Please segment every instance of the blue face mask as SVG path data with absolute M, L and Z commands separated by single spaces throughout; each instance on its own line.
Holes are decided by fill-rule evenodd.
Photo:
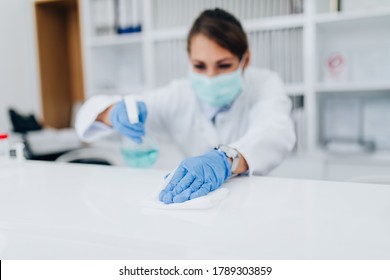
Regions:
M 212 106 L 220 107 L 231 104 L 239 94 L 241 91 L 243 82 L 242 77 L 242 73 L 241 62 L 239 67 L 236 71 L 229 73 L 225 74 L 221 74 L 217 76 L 210 78 L 204 75 L 191 71 L 189 75 L 190 80 L 191 84 L 197 95 L 201 100 L 208 104 Z

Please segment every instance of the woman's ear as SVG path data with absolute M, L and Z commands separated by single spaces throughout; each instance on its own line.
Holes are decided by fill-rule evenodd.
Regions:
M 243 69 L 244 71 L 249 65 L 251 57 L 251 53 L 249 49 L 245 52 L 244 56 Z

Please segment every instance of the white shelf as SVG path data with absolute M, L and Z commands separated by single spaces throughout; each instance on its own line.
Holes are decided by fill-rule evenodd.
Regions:
M 296 15 L 284 16 L 261 19 L 253 20 L 249 20 L 243 21 L 243 28 L 248 32 L 254 31 L 269 30 L 287 28 L 303 27 L 305 20 L 304 16 L 300 14 Z M 188 27 L 176 27 L 172 28 L 152 31 L 151 36 L 153 40 L 158 41 L 177 39 L 185 39 L 189 31 Z
M 130 34 L 112 35 L 102 36 L 100 37 L 96 36 L 90 39 L 88 42 L 91 47 L 100 47 L 111 46 L 122 45 L 133 44 L 142 43 L 143 41 L 143 34 L 141 33 L 128 33 Z
M 315 21 L 317 24 L 338 23 L 342 22 L 355 21 L 368 20 L 377 18 L 390 16 L 390 8 L 382 8 L 384 9 L 369 10 L 348 12 L 344 12 L 320 14 L 315 17 Z
M 137 94 L 141 93 L 145 91 L 145 87 L 140 85 L 141 86 L 135 86 L 131 88 L 120 89 L 116 88 L 108 89 L 94 89 L 91 91 L 92 95 L 92 96 L 99 95 L 120 95 L 122 96 L 130 94 Z
M 152 32 L 151 35 L 152 40 L 157 41 L 173 40 L 178 39 L 185 39 L 187 35 L 189 30 L 188 27 L 175 27 L 177 28 L 172 28 L 164 30 L 157 30 Z
M 286 84 L 285 88 L 286 92 L 289 96 L 298 96 L 305 95 L 305 89 L 303 84 Z
M 305 18 L 302 14 L 298 14 L 296 15 L 283 16 L 254 20 L 249 20 L 243 21 L 243 28 L 248 32 L 262 30 L 267 30 L 287 28 L 303 27 L 303 26 L 305 22 Z
M 375 84 L 369 83 L 361 83 L 363 84 L 355 83 L 346 83 L 340 84 L 342 83 L 338 84 L 318 84 L 316 87 L 316 91 L 319 92 L 349 92 L 370 91 L 390 91 L 390 83 L 384 83 L 380 84 L 376 83 Z
M 136 93 L 140 93 L 146 90 L 147 89 L 143 86 L 134 86 L 136 87 L 125 89 L 93 89 L 92 91 L 92 95 L 123 95 Z M 305 90 L 303 85 L 287 85 L 285 86 L 286 94 L 290 96 L 299 96 L 304 95 Z

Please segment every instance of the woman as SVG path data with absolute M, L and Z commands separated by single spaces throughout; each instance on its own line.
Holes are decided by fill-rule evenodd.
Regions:
M 160 200 L 166 203 L 178 203 L 205 195 L 221 186 L 229 177 L 239 174 L 255 174 L 264 175 L 277 166 L 294 146 L 295 136 L 292 122 L 290 116 L 291 104 L 284 92 L 282 80 L 274 73 L 267 70 L 248 67 L 250 60 L 247 38 L 239 21 L 232 15 L 220 9 L 205 10 L 195 21 L 188 35 L 187 47 L 191 68 L 188 78 L 175 81 L 168 86 L 157 90 L 151 94 L 141 96 L 142 100 L 138 105 L 140 123 L 132 124 L 128 119 L 125 102 L 119 97 L 100 96 L 89 99 L 83 106 L 79 113 L 76 128 L 83 141 L 92 141 L 114 130 L 140 143 L 144 130 L 144 123 L 148 121 L 148 128 L 159 133 L 168 133 L 174 142 L 188 157 L 180 163 L 167 187 L 160 194 Z

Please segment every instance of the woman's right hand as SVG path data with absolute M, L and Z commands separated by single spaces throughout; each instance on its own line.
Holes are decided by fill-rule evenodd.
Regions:
M 102 119 L 106 119 L 105 123 L 112 126 L 116 131 L 123 135 L 132 139 L 138 143 L 142 143 L 142 137 L 145 133 L 144 125 L 147 117 L 147 111 L 145 103 L 141 101 L 137 102 L 139 123 L 131 123 L 128 117 L 126 106 L 124 100 L 123 100 L 111 106 L 111 107 L 106 110 L 105 115 Z M 106 122 L 108 118 L 109 123 Z

